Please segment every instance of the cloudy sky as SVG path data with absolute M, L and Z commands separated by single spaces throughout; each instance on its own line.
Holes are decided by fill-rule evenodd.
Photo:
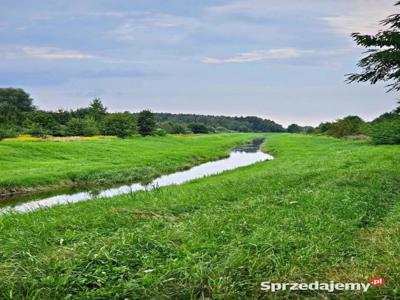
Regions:
M 255 115 L 272 119 L 284 125 L 294 122 L 304 125 L 315 125 L 324 120 L 330 120 L 356 113 L 368 120 L 394 108 L 397 94 L 385 92 L 384 85 L 344 84 L 345 74 L 356 71 L 356 63 L 364 50 L 356 47 L 349 36 L 352 32 L 373 33 L 379 29 L 379 21 L 400 8 L 393 7 L 395 0 L 212 0 L 67 0 L 2 0 L 0 12 L 0 87 L 23 87 L 34 97 L 36 105 L 43 109 L 74 108 L 87 105 L 92 97 L 100 97 L 110 111 L 136 111 L 147 108 L 153 111 L 233 115 Z

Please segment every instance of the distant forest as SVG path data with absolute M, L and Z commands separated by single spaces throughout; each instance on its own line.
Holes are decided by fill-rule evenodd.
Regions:
M 389 112 L 383 114 L 371 122 L 366 122 L 358 116 L 350 116 L 330 122 L 324 122 L 315 128 L 310 126 L 300 126 L 296 124 L 290 124 L 286 129 L 273 121 L 253 116 L 239 117 L 188 114 L 154 113 L 147 110 L 136 113 L 127 112 L 119 113 L 110 113 L 99 99 L 93 99 L 87 107 L 70 110 L 47 111 L 39 109 L 33 105 L 33 100 L 23 89 L 5 88 L 0 88 L 0 139 L 15 137 L 22 134 L 28 134 L 35 137 L 58 136 L 84 136 L 107 135 L 126 137 L 136 134 L 145 135 L 184 134 L 192 133 L 199 134 L 230 132 L 281 132 L 311 134 L 319 134 L 331 136 L 338 138 L 368 139 L 377 144 L 400 144 L 400 106 Z
M 0 139 L 25 134 L 40 137 L 48 135 L 57 136 L 77 136 L 114 135 L 122 137 L 138 133 L 144 135 L 155 135 L 196 133 L 239 132 L 284 132 L 285 130 L 282 126 L 270 120 L 253 116 L 243 117 L 212 116 L 188 114 L 152 113 L 146 110 L 139 113 L 124 112 L 120 113 L 110 113 L 99 99 L 92 100 L 88 106 L 72 110 L 47 111 L 38 109 L 33 103 L 33 99 L 23 89 L 7 88 L 0 88 Z
M 156 113 L 155 114 L 156 119 L 159 123 L 168 122 L 177 122 L 186 124 L 195 123 L 202 123 L 216 130 L 223 131 L 225 130 L 243 132 L 284 132 L 285 130 L 281 125 L 267 119 L 263 119 L 255 116 L 240 117 L 218 116 L 207 115 L 187 114 Z

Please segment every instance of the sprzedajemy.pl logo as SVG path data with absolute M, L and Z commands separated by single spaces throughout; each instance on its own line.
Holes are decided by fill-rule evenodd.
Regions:
M 331 282 L 321 282 L 317 281 L 310 283 L 278 283 L 266 281 L 261 283 L 261 290 L 268 292 L 287 291 L 285 290 L 294 291 L 325 291 L 331 293 L 337 291 L 354 291 L 367 292 L 371 286 L 379 287 L 384 286 L 385 282 L 384 278 L 378 277 L 374 277 L 367 283 L 346 283 L 330 281 Z

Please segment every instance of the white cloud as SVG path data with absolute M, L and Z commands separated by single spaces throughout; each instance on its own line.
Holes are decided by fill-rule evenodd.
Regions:
M 190 32 L 194 30 L 199 26 L 199 22 L 195 19 L 176 15 L 153 13 L 138 13 L 135 15 L 131 15 L 124 23 L 108 33 L 108 36 L 121 40 L 129 41 L 148 40 L 176 41 L 186 36 Z
M 207 12 L 212 14 L 228 16 L 231 15 L 244 15 L 255 18 L 280 16 L 283 14 L 293 14 L 300 15 L 304 13 L 310 14 L 312 12 L 323 24 L 328 26 L 335 34 L 349 36 L 352 32 L 371 33 L 375 33 L 380 29 L 379 22 L 387 16 L 398 12 L 398 8 L 394 7 L 396 0 L 339 0 L 323 1 L 295 0 L 283 2 L 279 0 L 237 0 L 233 1 L 229 1 L 225 4 L 208 7 Z
M 379 23 L 389 15 L 395 13 L 399 9 L 394 7 L 394 1 L 390 0 L 383 0 L 379 1 L 375 0 L 362 0 L 364 1 L 356 0 L 358 1 L 349 2 L 348 9 L 339 13 L 340 14 L 320 18 L 337 34 L 340 35 L 350 36 L 354 32 L 358 32 L 366 34 L 371 34 L 375 33 L 382 28 Z
M 305 53 L 310 51 L 305 50 L 301 50 L 292 48 L 281 48 L 279 49 L 258 50 L 254 51 L 241 53 L 235 56 L 228 57 L 224 58 L 210 58 L 208 57 L 202 60 L 203 63 L 208 64 L 236 63 L 240 63 L 253 62 L 263 60 L 284 59 L 300 57 Z
M 25 55 L 27 55 L 31 57 L 42 59 L 90 59 L 95 58 L 95 56 L 90 54 L 85 53 L 73 50 L 66 50 L 58 48 L 52 47 L 24 47 L 22 49 Z

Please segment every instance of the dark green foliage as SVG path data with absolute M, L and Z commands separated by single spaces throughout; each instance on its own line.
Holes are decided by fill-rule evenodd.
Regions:
M 218 116 L 206 115 L 184 114 L 156 113 L 155 114 L 156 118 L 158 122 L 174 121 L 175 122 L 187 124 L 195 122 L 203 123 L 210 128 L 214 128 L 221 127 L 225 128 L 231 131 L 248 132 L 284 132 L 285 130 L 282 126 L 270 120 L 252 116 L 246 117 L 238 117 Z
M 76 136 L 89 136 L 98 135 L 100 132 L 97 126 L 97 123 L 92 118 L 88 117 L 84 118 L 86 119 L 82 119 L 74 118 L 69 121 L 66 126 L 66 130 L 65 135 Z
M 400 144 L 400 106 L 391 112 L 383 114 L 371 122 L 371 128 L 369 132 L 373 143 L 378 144 Z
M 316 132 L 316 128 L 315 128 L 311 126 L 304 126 L 303 129 L 304 133 L 308 134 L 312 134 Z
M 221 126 L 216 126 L 218 127 L 213 128 L 215 133 L 219 133 L 232 132 L 232 131 L 225 128 Z
M 155 117 L 153 113 L 149 110 L 143 110 L 138 114 L 137 121 L 137 126 L 139 134 L 143 136 L 153 135 L 156 125 Z
M 106 108 L 98 98 L 93 99 L 89 106 L 68 111 L 60 109 L 56 111 L 35 110 L 31 99 L 27 93 L 20 89 L 9 88 L 0 90 L 0 125 L 9 128 L 16 128 L 19 134 L 26 133 L 40 137 L 47 135 L 60 136 L 83 135 L 87 136 L 101 133 L 112 134 L 118 131 L 121 136 L 131 135 L 135 126 L 120 125 L 117 117 L 111 117 Z M 245 132 L 285 132 L 284 128 L 273 121 L 252 116 L 244 117 L 211 116 L 188 114 L 174 114 L 162 113 L 154 114 L 147 110 L 140 113 L 130 115 L 137 116 L 140 135 L 153 135 L 156 128 L 160 128 L 171 134 L 184 134 L 192 132 L 188 127 L 189 123 L 204 124 L 199 126 L 194 126 L 194 132 L 201 133 L 230 132 L 234 131 Z M 104 124 L 107 117 L 108 123 Z M 128 111 L 123 114 L 130 114 Z
M 42 126 L 36 123 L 33 123 L 27 128 L 26 133 L 34 137 L 45 137 L 45 136 L 50 134 L 49 130 L 48 130 Z
M 84 108 L 79 108 L 74 111 L 71 111 L 71 117 L 76 118 L 82 119 L 90 115 L 90 108 L 86 107 Z
M 390 112 L 388 112 L 381 115 L 377 118 L 372 121 L 371 123 L 374 124 L 383 121 L 390 121 L 399 118 L 399 113 L 397 113 L 394 111 Z
M 332 123 L 330 122 L 322 122 L 324 123 L 320 123 L 320 124 L 317 128 L 317 129 L 320 133 L 324 133 L 328 131 L 332 125 Z
M 303 127 L 300 126 L 296 124 L 292 124 L 288 126 L 287 131 L 287 132 L 292 133 L 300 133 L 304 132 Z
M 86 117 L 83 121 L 84 126 L 83 127 L 83 136 L 90 136 L 99 135 L 100 133 L 100 131 L 98 127 L 98 123 L 92 118 L 90 117 Z
M 357 44 L 368 49 L 368 55 L 359 61 L 358 66 L 364 69 L 362 73 L 348 75 L 348 82 L 368 82 L 374 84 L 380 81 L 386 82 L 388 81 L 393 83 L 388 85 L 389 91 L 393 90 L 400 91 L 400 14 L 393 14 L 380 23 L 388 29 L 379 31 L 376 35 L 365 35 L 358 33 L 353 33 L 352 36 Z M 400 5 L 399 1 L 396 5 Z
M 373 143 L 378 144 L 400 144 L 400 117 L 397 118 L 381 121 L 374 123 L 371 128 L 370 133 Z
M 0 126 L 0 141 L 4 139 L 5 138 L 12 138 L 17 136 L 18 134 L 18 133 L 17 129 L 12 127 Z
M 101 122 L 106 115 L 107 111 L 107 108 L 103 106 L 103 105 L 99 98 L 96 98 L 90 103 L 89 108 L 89 115 L 97 122 Z
M 340 119 L 330 125 L 329 129 L 325 132 L 329 135 L 340 138 L 341 137 L 352 136 L 364 134 L 366 133 L 366 124 L 360 117 L 356 116 L 349 116 L 342 119 Z
M 188 124 L 188 128 L 195 134 L 204 134 L 209 133 L 209 129 L 205 124 L 197 122 L 193 122 Z
M 160 136 L 165 136 L 167 135 L 167 131 L 161 128 L 157 128 L 154 132 L 155 135 Z
M 116 113 L 108 115 L 104 118 L 104 126 L 103 133 L 107 135 L 115 135 L 122 138 L 132 135 L 135 131 L 135 128 L 134 119 L 132 115 L 127 113 Z
M 9 88 L 0 88 L 0 124 L 6 124 L 7 126 L 16 125 L 21 125 L 23 121 L 23 112 L 32 112 L 35 108 L 32 103 L 33 100 L 29 97 L 31 96 L 21 89 Z
M 31 134 L 31 135 L 40 137 L 49 134 L 54 135 L 58 135 L 59 127 L 60 129 L 60 124 L 57 122 L 52 113 L 40 110 L 39 110 L 24 114 L 25 121 L 24 127 L 28 128 L 27 133 Z
M 159 124 L 161 128 L 171 134 L 184 134 L 190 132 L 185 124 L 172 121 L 167 121 L 169 122 L 163 122 Z
M 78 136 L 83 134 L 83 127 L 84 127 L 82 119 L 74 118 L 73 118 L 69 120 L 67 124 L 67 130 L 66 134 L 69 135 L 74 136 Z

